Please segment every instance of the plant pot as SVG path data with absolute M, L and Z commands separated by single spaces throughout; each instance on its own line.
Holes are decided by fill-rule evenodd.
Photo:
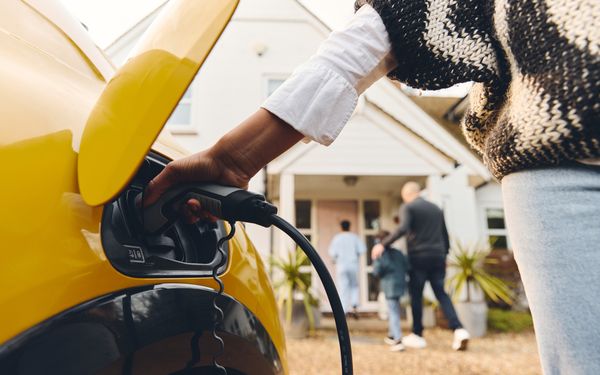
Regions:
M 280 314 L 280 318 L 286 334 L 288 338 L 300 339 L 308 337 L 310 326 L 309 322 L 303 302 L 304 301 L 294 300 L 292 307 L 292 317 L 291 322 L 286 322 L 285 311 L 285 306 L 281 309 Z M 313 307 L 313 314 L 315 309 Z
M 465 329 L 469 332 L 472 337 L 481 337 L 485 335 L 487 331 L 487 315 L 488 309 L 487 304 L 483 301 L 478 302 L 457 302 L 454 306 L 460 321 Z

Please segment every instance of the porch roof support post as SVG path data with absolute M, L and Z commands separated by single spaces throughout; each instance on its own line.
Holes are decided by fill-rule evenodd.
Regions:
M 442 189 L 441 186 L 442 179 L 440 175 L 431 175 L 427 177 L 426 184 L 426 198 L 440 207 L 443 207 Z

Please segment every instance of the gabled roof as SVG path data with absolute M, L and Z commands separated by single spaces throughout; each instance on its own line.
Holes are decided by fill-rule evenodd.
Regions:
M 386 78 L 373 85 L 365 94 L 366 100 L 394 119 L 399 127 L 406 129 L 426 142 L 437 151 L 454 160 L 459 164 L 467 166 L 471 172 L 480 176 L 486 180 L 490 180 L 491 176 L 479 158 L 471 150 L 462 136 L 458 127 L 439 114 L 448 110 L 451 99 L 429 98 L 416 98 L 408 95 L 394 82 Z M 126 42 L 129 35 L 143 32 L 149 25 L 151 20 L 164 5 L 166 1 L 140 20 L 129 30 L 123 34 L 107 47 L 107 51 L 118 49 L 120 44 Z M 310 17 L 314 24 L 326 34 L 332 29 L 314 13 L 298 0 L 290 0 L 296 4 Z

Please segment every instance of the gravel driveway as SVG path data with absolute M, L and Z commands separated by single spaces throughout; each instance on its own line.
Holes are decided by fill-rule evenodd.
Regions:
M 439 374 L 450 375 L 455 374 L 466 375 L 470 374 L 535 375 L 541 374 L 534 334 L 530 332 L 517 334 L 491 334 L 483 338 L 471 340 L 468 352 L 454 352 L 450 347 L 452 336 L 451 332 L 435 328 L 424 332 L 429 346 L 423 350 L 409 350 L 399 353 L 389 352 L 387 346 L 382 344 L 382 332 L 354 331 L 352 337 L 355 375 L 382 374 L 397 374 L 416 375 Z M 320 330 L 311 338 L 300 340 L 288 339 L 288 356 L 292 375 L 336 375 L 340 375 L 338 344 L 333 330 Z

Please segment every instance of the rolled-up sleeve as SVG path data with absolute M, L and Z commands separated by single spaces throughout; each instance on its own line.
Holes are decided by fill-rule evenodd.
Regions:
M 302 65 L 263 103 L 262 107 L 286 122 L 308 138 L 327 146 L 334 141 L 350 118 L 356 107 L 359 95 L 375 81 L 384 76 L 395 66 L 395 61 L 391 53 L 391 45 L 384 25 L 379 15 L 372 7 L 367 5 L 359 10 L 347 26 L 341 30 L 333 32 L 309 61 Z

